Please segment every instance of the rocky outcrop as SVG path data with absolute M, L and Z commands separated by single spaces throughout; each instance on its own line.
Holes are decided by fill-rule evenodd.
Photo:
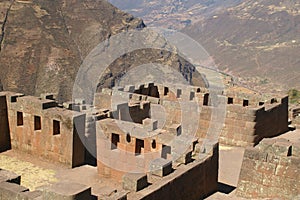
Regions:
M 73 84 L 79 69 L 83 61 L 92 50 L 100 43 L 119 33 L 133 29 L 141 29 L 145 27 L 143 21 L 119 10 L 104 0 L 98 1 L 92 0 L 88 1 L 74 0 L 66 0 L 62 1 L 54 0 L 35 0 L 0 1 L 2 30 L 1 38 L 2 48 L 0 54 L 0 76 L 5 90 L 17 91 L 30 95 L 39 95 L 46 92 L 58 93 L 57 100 L 62 101 L 71 100 Z M 104 84 L 106 86 L 113 86 L 123 73 L 132 66 L 138 65 L 142 63 L 159 63 L 179 69 L 182 65 L 188 70 L 191 65 L 186 61 L 175 53 L 152 49 L 142 49 L 132 52 L 128 52 L 116 60 L 110 67 L 105 77 L 99 77 L 99 87 Z M 202 78 L 198 73 L 198 79 Z M 193 81 L 199 85 L 199 81 Z
M 38 95 L 46 91 L 49 92 L 60 93 L 59 97 L 64 100 L 70 99 L 72 84 L 81 63 L 90 50 L 94 48 L 98 43 L 108 38 L 112 35 L 128 29 L 137 28 L 141 28 L 145 26 L 142 20 L 134 18 L 130 15 L 123 12 L 114 7 L 105 1 L 83 1 L 75 0 L 69 1 L 47 0 L 0 1 L 0 21 L 2 26 L 0 38 L 1 39 L 0 66 L 1 69 L 0 76 L 5 90 L 19 91 L 27 94 Z

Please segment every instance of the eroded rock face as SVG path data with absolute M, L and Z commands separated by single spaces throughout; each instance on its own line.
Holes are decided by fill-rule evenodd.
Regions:
M 144 27 L 143 21 L 121 11 L 117 9 L 105 1 L 85 1 L 73 0 L 69 1 L 47 0 L 28 0 L 24 1 L 0 1 L 0 21 L 2 26 L 1 39 L 0 67 L 1 69 L 0 78 L 2 81 L 4 89 L 23 92 L 27 94 L 37 95 L 45 91 L 61 93 L 61 99 L 69 99 L 71 95 L 72 82 L 82 61 L 87 54 L 92 49 L 100 42 L 106 39 L 112 35 L 127 29 Z
M 79 0 L 66 0 L 62 1 L 54 0 L 37 0 L 17 1 L 1 1 L 1 11 L 0 20 L 2 27 L 0 61 L 0 76 L 5 90 L 15 91 L 38 96 L 42 93 L 58 93 L 57 99 L 61 102 L 66 101 L 71 99 L 74 82 L 80 67 L 89 54 L 94 51 L 97 45 L 107 40 L 109 45 L 111 37 L 125 31 L 136 29 L 143 29 L 145 26 L 142 20 L 135 18 L 131 15 L 123 12 L 114 7 L 106 1 L 102 0 L 83 1 Z M 164 65 L 171 66 L 182 73 L 184 77 L 191 72 L 183 72 L 179 70 L 182 66 L 186 69 L 190 68 L 191 64 L 177 54 L 176 47 L 170 51 L 163 51 L 159 49 L 141 49 L 126 53 L 118 58 L 108 66 L 100 66 L 107 68 L 107 73 L 103 77 L 99 77 L 99 88 L 114 86 L 116 81 L 127 71 L 133 67 L 145 63 L 160 63 Z M 201 75 L 197 74 L 195 79 L 192 83 L 198 85 L 203 84 Z M 149 40 L 146 36 L 143 40 Z M 151 40 L 146 42 L 151 44 Z M 162 43 L 163 46 L 169 45 Z
M 58 101 L 66 101 L 72 99 L 72 92 L 74 81 L 79 69 L 83 62 L 98 44 L 121 32 L 136 29 L 143 29 L 145 26 L 142 20 L 135 18 L 131 15 L 123 12 L 114 7 L 106 1 L 92 0 L 87 1 L 73 0 L 66 0 L 62 1 L 54 0 L 34 0 L 18 1 L 15 0 L 11 1 L 1 1 L 0 20 L 2 24 L 3 30 L 1 37 L 0 67 L 1 69 L 0 76 L 5 90 L 15 91 L 37 96 L 44 92 L 58 93 Z M 172 66 L 177 69 L 184 65 L 187 69 L 192 65 L 176 54 L 176 50 L 170 52 L 152 49 L 142 49 L 127 53 L 119 58 L 109 66 L 108 73 L 103 77 L 99 77 L 99 85 L 114 86 L 115 82 L 120 76 L 123 73 L 132 66 L 136 66 L 142 63 L 160 63 L 164 65 Z M 196 78 L 201 79 L 199 73 Z M 198 80 L 193 82 L 199 84 Z

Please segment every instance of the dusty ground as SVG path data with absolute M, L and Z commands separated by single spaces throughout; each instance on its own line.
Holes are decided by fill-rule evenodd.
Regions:
M 14 152 L 16 151 L 8 151 L 0 154 L 0 168 L 11 171 L 21 176 L 21 185 L 22 185 L 32 190 L 43 185 L 47 185 L 59 181 L 56 177 L 56 170 L 59 168 L 48 162 L 46 162 L 25 154 Z
M 88 165 L 73 169 L 69 169 L 64 166 L 59 164 L 46 161 L 29 155 L 21 152 L 11 150 L 0 154 L 0 168 L 8 170 L 14 172 L 19 175 L 21 175 L 21 185 L 22 185 L 28 188 L 32 191 L 40 188 L 41 189 L 45 186 L 61 181 L 80 183 L 86 185 L 92 186 L 92 193 L 97 194 L 101 191 L 109 192 L 115 189 L 120 190 L 122 185 L 115 182 L 111 182 L 110 180 L 98 177 L 97 172 L 97 168 Z
M 219 157 L 219 192 L 216 193 L 207 198 L 208 200 L 239 199 L 243 199 L 241 198 L 235 197 L 234 192 L 235 187 L 236 187 L 238 182 L 239 174 L 241 168 L 244 152 L 244 148 L 238 147 L 220 146 Z
M 207 198 L 209 200 L 244 200 L 244 198 L 238 197 L 235 194 L 235 190 L 234 190 L 237 185 L 243 157 L 244 152 L 244 148 L 234 147 L 220 146 L 219 159 L 219 173 L 220 191 L 212 195 Z M 300 130 L 294 130 L 281 135 L 275 138 L 284 138 L 289 140 L 293 142 L 300 142 Z

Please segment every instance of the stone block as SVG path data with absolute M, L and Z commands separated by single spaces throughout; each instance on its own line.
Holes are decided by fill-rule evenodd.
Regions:
M 135 89 L 135 86 L 133 85 L 127 85 L 124 87 L 124 91 L 127 92 L 133 93 Z
M 240 174 L 239 179 L 245 181 L 252 181 L 253 179 L 253 170 L 255 169 L 243 168 L 242 167 Z M 244 163 L 243 164 L 244 166 Z
M 159 98 L 152 97 L 148 96 L 150 97 L 147 97 L 147 101 L 148 101 L 153 104 L 159 104 Z
M 259 146 L 259 150 L 264 151 L 270 148 L 272 148 L 273 144 L 277 141 L 274 139 L 269 138 L 265 138 L 259 143 L 258 148 Z
M 300 169 L 300 158 L 298 157 L 296 157 L 292 156 L 291 159 L 291 165 L 296 167 Z
M 283 142 L 276 142 L 273 146 L 273 151 L 276 155 L 285 156 L 291 156 L 292 152 L 292 146 L 290 142 L 286 141 L 281 141 Z
M 245 158 L 243 159 L 242 168 L 247 169 L 251 169 L 249 170 L 254 171 L 256 169 L 257 161 L 252 159 Z
M 181 135 L 182 128 L 180 124 L 173 124 L 167 128 L 167 132 L 168 130 L 169 132 L 170 133 L 177 136 Z
M 76 99 L 75 100 L 75 104 L 77 104 L 81 105 L 86 103 L 84 99 L 78 98 Z
M 115 87 L 114 86 L 113 90 L 118 91 L 124 91 L 124 88 L 119 86 Z
M 103 186 L 105 187 L 98 188 L 93 190 L 93 194 L 96 196 L 98 196 L 98 199 L 107 199 L 116 193 L 117 191 L 116 189 L 108 186 Z
M 148 186 L 148 184 L 147 175 L 143 173 L 126 173 L 122 178 L 123 189 L 128 190 L 134 192 L 135 192 L 139 191 Z
M 205 153 L 205 148 L 203 144 L 201 143 L 197 143 L 195 146 L 194 152 L 197 154 L 198 153 Z
M 292 148 L 292 155 L 296 157 L 300 157 L 300 142 L 295 142 L 297 143 L 293 143 Z
M 192 150 L 182 153 L 183 152 L 178 152 L 174 151 L 173 150 L 172 155 L 174 158 L 179 158 L 175 160 L 177 161 L 176 162 L 184 164 L 188 164 L 188 163 L 192 162 Z
M 153 119 L 147 118 L 142 121 L 144 128 L 146 128 L 147 131 L 152 131 L 157 129 L 158 127 L 158 121 Z
M 114 194 L 106 198 L 108 200 L 127 200 L 127 192 L 126 191 L 123 191 L 115 193 Z
M 214 149 L 218 146 L 218 142 L 213 140 L 207 139 L 206 138 L 203 142 L 204 147 L 205 149 L 205 153 L 210 154 L 208 153 L 212 153 Z
M 171 173 L 172 171 L 172 162 L 166 159 L 162 158 L 160 158 L 153 160 L 150 164 L 150 168 L 151 174 L 157 175 L 158 176 L 163 177 Z
M 246 148 L 244 155 L 245 158 L 253 159 L 256 160 L 267 161 L 267 156 L 268 154 L 264 152 L 260 152 L 259 149 L 255 148 Z
M 73 199 L 79 200 L 83 200 L 90 199 L 91 197 L 91 187 L 86 186 L 81 184 L 68 182 L 60 182 L 45 188 L 43 191 L 43 199 L 46 200 L 53 200 L 51 199 L 60 200 L 75 200 Z
M 272 163 L 264 162 L 258 162 L 257 168 L 256 172 L 259 172 L 266 175 L 275 174 L 275 172 L 277 165 Z
M 42 197 L 42 191 L 35 191 L 29 192 L 31 191 L 27 191 L 25 192 L 19 193 L 18 198 L 18 200 L 40 200 L 44 199 Z
M 268 154 L 267 161 L 268 163 L 277 164 L 280 162 L 281 158 L 280 156 L 273 154 L 269 153 L 271 154 Z
M 291 157 L 282 156 L 284 157 L 276 155 L 279 159 L 279 163 L 277 164 L 284 166 L 290 166 L 291 164 L 291 158 L 290 160 Z
M 20 184 L 21 180 L 21 176 L 18 175 L 12 172 L 5 170 L 0 169 L 0 182 L 8 182 L 18 184 Z
M 67 109 L 72 110 L 74 105 L 74 102 L 64 102 L 63 105 L 63 107 Z
M 24 192 L 29 191 L 28 188 L 26 188 L 17 184 L 13 183 L 6 182 L 2 182 L 1 184 L 0 182 L 0 194 L 1 200 L 7 200 L 16 199 L 18 200 L 19 195 Z
M 54 95 L 55 97 L 55 94 L 49 93 L 43 93 L 40 95 L 41 99 L 45 99 L 43 100 L 47 99 L 51 100 L 55 100 Z
M 17 102 L 17 100 L 19 97 L 23 97 L 25 95 L 21 93 L 11 93 L 9 94 L 8 95 L 9 100 L 10 98 L 10 102 L 15 103 L 13 102 Z

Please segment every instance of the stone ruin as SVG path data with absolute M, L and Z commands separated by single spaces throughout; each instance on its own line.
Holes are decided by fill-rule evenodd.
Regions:
M 85 135 L 84 123 L 85 121 L 85 114 L 59 107 L 51 94 L 40 98 L 31 96 L 25 96 L 21 94 L 9 92 L 0 92 L 1 118 L 1 134 L 0 143 L 3 151 L 10 148 L 24 152 L 50 160 L 56 161 L 65 164 L 71 168 L 82 165 L 84 162 L 84 147 L 80 139 L 80 135 Z M 74 126 L 75 122 L 78 126 Z
M 297 129 L 299 129 L 300 127 L 300 108 L 296 108 L 292 110 L 292 118 L 291 116 L 292 121 L 292 125 Z
M 207 89 L 190 86 L 172 86 L 168 87 L 158 84 L 148 83 L 143 85 L 119 87 L 111 89 L 106 88 L 94 95 L 94 105 L 87 105 L 83 99 L 79 99 L 59 105 L 51 94 L 45 94 L 40 97 L 25 96 L 21 94 L 10 92 L 0 92 L 0 151 L 12 149 L 34 155 L 55 162 L 62 163 L 71 168 L 93 163 L 97 167 L 99 176 L 108 179 L 122 183 L 123 191 L 116 192 L 114 197 L 97 194 L 98 198 L 127 199 L 196 199 L 203 198 L 217 190 L 218 180 L 218 143 L 236 146 L 253 146 L 258 143 L 264 138 L 276 136 L 288 130 L 288 98 L 274 98 L 268 101 L 259 96 L 228 92 L 215 94 Z M 38 198 L 54 195 L 61 195 L 70 199 L 83 192 L 83 197 L 79 196 L 75 199 L 85 199 L 91 195 L 90 188 L 85 186 L 73 186 L 79 189 L 65 195 L 61 188 L 68 187 L 67 183 L 60 183 L 42 191 L 34 191 Z M 0 193 L 11 192 L 11 187 L 18 187 L 22 193 L 30 194 L 27 189 L 5 180 L 0 183 Z M 223 112 L 223 121 L 214 121 L 214 113 Z M 213 102 L 216 94 L 219 104 L 224 106 L 224 110 L 219 110 Z
M 0 200 L 9 200 L 13 199 L 18 200 L 47 200 L 58 199 L 56 200 L 65 199 L 71 200 L 74 199 L 91 199 L 92 197 L 91 191 L 91 187 L 86 186 L 81 184 L 68 182 L 57 183 L 50 186 L 45 186 L 43 189 L 35 191 L 29 191 L 29 189 L 20 185 L 21 177 L 11 172 L 4 170 L 0 170 Z
M 276 199 L 274 198 L 287 199 L 300 199 L 300 190 L 299 186 L 300 180 L 300 176 L 299 172 L 300 166 L 300 143 L 293 143 L 285 139 L 280 139 L 264 139 L 254 148 L 247 148 L 245 152 L 237 190 L 237 195 L 247 198 L 269 198 Z

